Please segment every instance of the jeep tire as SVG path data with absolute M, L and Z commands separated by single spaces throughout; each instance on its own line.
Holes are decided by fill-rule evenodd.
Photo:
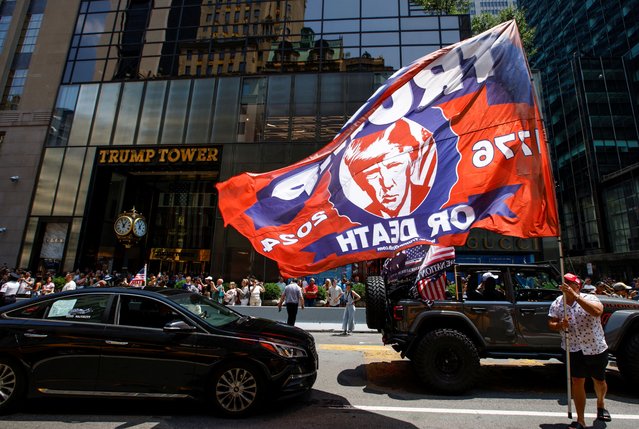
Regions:
M 368 276 L 365 287 L 366 309 L 366 320 L 367 324 L 370 329 L 382 329 L 385 325 L 387 310 L 387 305 L 385 285 L 383 278 L 380 276 Z
M 430 389 L 439 393 L 451 395 L 461 394 L 472 388 L 476 381 L 480 367 L 480 362 L 478 352 L 475 346 L 469 338 L 461 332 L 451 329 L 438 329 L 429 332 L 420 340 L 412 359 L 417 373 L 422 382 Z
M 616 355 L 617 364 L 620 372 L 624 380 L 626 380 L 630 386 L 637 386 L 639 383 L 639 361 L 637 357 L 639 356 L 639 332 L 632 332 Z

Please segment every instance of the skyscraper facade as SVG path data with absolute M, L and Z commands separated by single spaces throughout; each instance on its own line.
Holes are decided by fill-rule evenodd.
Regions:
M 533 68 L 541 70 L 546 127 L 554 155 L 563 241 L 568 263 L 584 275 L 611 276 L 628 280 L 639 273 L 639 0 L 600 1 L 553 0 L 519 0 L 526 13 L 528 23 L 536 28 L 535 43 L 538 51 L 530 61 Z

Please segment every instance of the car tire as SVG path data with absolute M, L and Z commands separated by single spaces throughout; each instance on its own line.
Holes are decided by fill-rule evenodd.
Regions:
M 639 361 L 636 356 L 639 356 L 639 332 L 633 332 L 630 336 L 620 350 L 616 355 L 617 365 L 623 379 L 632 386 L 639 384 Z
M 12 412 L 20 402 L 25 389 L 25 379 L 19 366 L 13 361 L 8 359 L 0 358 L 0 414 L 6 414 Z
M 368 276 L 365 288 L 366 310 L 366 320 L 367 324 L 370 329 L 382 329 L 385 325 L 387 310 L 386 290 L 383 278 L 379 276 Z
M 459 331 L 448 329 L 439 329 L 427 333 L 420 341 L 412 358 L 417 373 L 422 382 L 430 389 L 439 393 L 451 395 L 461 394 L 471 389 L 475 384 L 480 367 L 480 362 L 478 352 L 475 346 L 469 338 Z
M 243 362 L 225 364 L 216 370 L 213 376 L 209 387 L 210 391 L 209 397 L 213 402 L 216 409 L 219 413 L 227 417 L 242 417 L 251 414 L 257 410 L 261 404 L 265 386 L 262 375 L 254 366 Z

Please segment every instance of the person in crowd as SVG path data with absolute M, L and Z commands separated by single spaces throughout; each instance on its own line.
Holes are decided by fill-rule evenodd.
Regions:
M 16 296 L 20 287 L 21 276 L 15 272 L 11 272 L 8 277 L 8 279 L 0 288 L 0 305 L 5 305 L 16 302 Z
M 42 294 L 45 295 L 51 294 L 55 292 L 55 285 L 52 280 L 52 276 L 47 276 L 45 281 L 42 287 Z
M 250 290 L 249 289 L 249 281 L 247 278 L 243 278 L 241 282 L 241 287 L 238 289 L 241 291 L 240 304 L 240 305 L 245 306 L 249 305 Z
M 345 307 L 343 318 L 342 327 L 342 334 L 347 335 L 351 334 L 354 330 L 355 324 L 354 320 L 355 314 L 355 302 L 359 301 L 361 298 L 356 292 L 352 290 L 352 283 L 347 281 L 346 285 L 346 289 L 344 293 Z
M 281 311 L 282 305 L 286 305 L 287 315 L 287 324 L 293 327 L 295 324 L 299 306 L 304 310 L 304 298 L 302 290 L 296 281 L 291 281 L 285 288 L 283 293 L 281 295 L 278 304 L 278 310 Z
M 25 271 L 22 276 L 19 282 L 20 286 L 18 291 L 17 296 L 30 296 L 34 288 L 34 279 L 29 271 Z
M 304 288 L 305 307 L 314 307 L 318 296 L 318 287 L 314 278 L 310 278 L 308 284 Z
M 496 281 L 499 277 L 491 272 L 487 272 L 482 275 L 482 283 L 480 287 L 482 295 L 484 300 L 497 301 L 501 301 L 506 299 L 504 294 L 499 290 L 495 287 L 497 286 Z
M 343 291 L 340 286 L 337 285 L 337 282 L 334 278 L 333 280 L 327 279 L 329 286 L 327 290 L 327 306 L 332 307 L 339 307 L 340 303 L 343 293 Z
M 213 296 L 213 290 L 215 289 L 213 285 L 213 278 L 212 276 L 208 276 L 205 278 L 205 282 L 203 290 L 203 295 L 209 298 Z
M 631 287 L 622 282 L 617 282 L 612 285 L 614 292 L 614 294 L 618 297 L 625 298 L 629 298 L 629 293 L 632 289 Z
M 216 294 L 216 299 L 219 304 L 224 304 L 225 290 L 223 284 L 224 282 L 222 278 L 218 278 L 216 282 L 215 289 L 214 293 Z
M 187 275 L 185 278 L 185 282 L 182 286 L 182 289 L 194 293 L 198 293 L 200 292 L 196 284 L 192 281 L 192 277 Z
M 611 418 L 605 406 L 605 396 L 607 392 L 607 385 L 605 377 L 606 368 L 608 364 L 608 349 L 601 321 L 603 306 L 595 294 L 580 294 L 581 281 L 577 276 L 568 272 L 564 277 L 564 283 L 559 287 L 563 293 L 550 306 L 548 314 L 549 318 L 548 325 L 551 330 L 562 332 L 562 348 L 566 350 L 566 336 L 569 338 L 572 394 L 577 414 L 577 421 L 571 423 L 570 429 L 582 429 L 586 426 L 584 413 L 586 404 L 586 395 L 585 384 L 586 378 L 592 378 L 596 395 L 597 419 L 610 422 Z
M 584 284 L 582 287 L 580 292 L 583 293 L 593 294 L 596 292 L 596 288 L 594 285 L 590 284 Z
M 280 289 L 281 292 L 283 292 L 285 287 L 286 287 L 286 283 L 285 283 L 283 278 L 280 274 L 280 276 L 278 276 L 278 281 L 276 284 Z
M 238 292 L 239 290 L 236 286 L 236 282 L 232 281 L 229 284 L 229 289 L 226 291 L 224 299 L 224 303 L 229 306 L 235 306 L 239 298 Z
M 62 292 L 71 290 L 75 290 L 77 286 L 76 285 L 75 281 L 73 280 L 74 276 L 74 274 L 70 272 L 66 274 L 65 279 L 66 282 L 62 289 Z
M 479 285 L 477 283 L 476 277 L 474 276 L 467 282 L 466 291 L 466 295 L 468 300 L 482 300 L 484 299 L 482 293 L 477 290 Z
M 263 283 L 252 277 L 249 282 L 249 306 L 261 306 L 262 303 L 261 294 L 265 292 L 265 287 L 264 289 Z
M 609 295 L 608 288 L 607 284 L 606 283 L 602 281 L 598 281 L 596 284 L 595 289 L 595 294 L 598 295 Z

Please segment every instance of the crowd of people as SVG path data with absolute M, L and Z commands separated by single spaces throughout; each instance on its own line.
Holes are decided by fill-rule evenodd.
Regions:
M 594 283 L 590 277 L 585 277 L 581 288 L 581 292 L 586 293 L 609 296 L 613 297 L 630 299 L 639 301 L 639 277 L 633 279 L 630 283 L 630 285 L 612 278 L 608 277 Z

